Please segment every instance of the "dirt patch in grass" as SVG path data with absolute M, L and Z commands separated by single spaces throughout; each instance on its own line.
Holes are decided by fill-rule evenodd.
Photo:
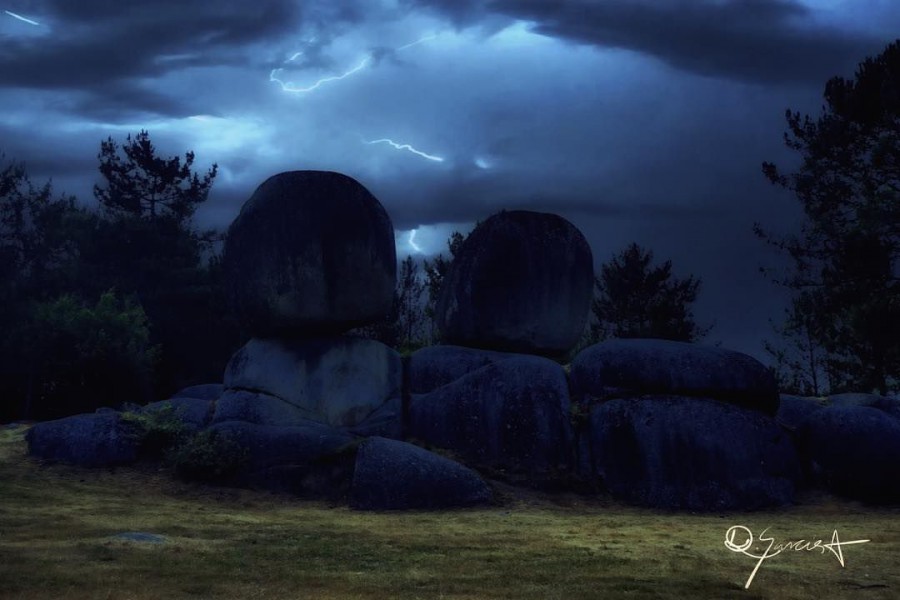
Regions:
M 844 598 L 860 589 L 866 598 L 900 598 L 900 507 L 871 507 L 821 494 L 806 495 L 800 505 L 777 511 L 717 514 L 668 513 L 628 507 L 603 496 L 539 493 L 497 484 L 504 505 L 484 509 L 436 512 L 370 513 L 276 494 L 186 484 L 155 468 L 90 470 L 61 465 L 43 465 L 25 456 L 24 428 L 0 429 L 0 597 L 30 599 L 65 598 L 228 598 L 429 598 L 725 598 Z M 786 552 L 764 561 L 748 590 L 743 588 L 757 561 L 725 548 L 726 531 L 738 524 L 759 535 L 764 529 L 779 542 L 822 538 L 827 544 L 836 529 L 843 541 L 870 539 L 869 543 L 843 546 L 844 568 L 831 552 Z M 114 537 L 121 532 L 145 532 L 165 537 L 164 543 L 139 543 Z

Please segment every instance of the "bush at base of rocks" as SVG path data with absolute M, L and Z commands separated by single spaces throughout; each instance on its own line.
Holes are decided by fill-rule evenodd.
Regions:
M 120 414 L 122 421 L 132 426 L 133 434 L 137 442 L 138 454 L 143 458 L 161 458 L 172 448 L 184 442 L 188 434 L 188 428 L 184 421 L 180 418 L 172 404 L 164 403 L 153 410 L 137 412 L 125 412 Z
M 225 482 L 231 479 L 245 467 L 248 461 L 248 451 L 227 433 L 215 430 L 204 430 L 171 449 L 167 454 L 167 458 L 180 478 L 206 482 Z

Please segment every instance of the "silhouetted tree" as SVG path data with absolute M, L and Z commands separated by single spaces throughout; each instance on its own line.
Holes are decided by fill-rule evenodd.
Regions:
M 780 390 L 785 393 L 809 396 L 819 396 L 834 383 L 834 376 L 829 369 L 827 357 L 818 342 L 820 328 L 811 291 L 802 291 L 792 301 L 790 307 L 785 310 L 785 318 L 782 326 L 773 325 L 774 329 L 782 338 L 790 343 L 790 349 L 777 346 L 767 340 L 764 345 L 766 350 L 774 359 L 774 369 Z
M 216 163 L 202 178 L 191 170 L 194 160 L 193 152 L 186 152 L 183 164 L 179 157 L 164 159 L 157 156 L 148 132 L 143 130 L 133 138 L 130 134 L 126 137 L 126 143 L 121 147 L 124 157 L 120 155 L 120 148 L 111 137 L 101 143 L 100 160 L 100 171 L 106 182 L 106 186 L 94 185 L 94 194 L 104 209 L 113 214 L 154 218 L 167 215 L 184 225 L 189 222 L 199 204 L 205 202 L 217 171 Z
M 709 331 L 696 325 L 689 306 L 696 300 L 700 282 L 691 276 L 684 279 L 675 278 L 671 273 L 672 261 L 667 261 L 660 266 L 652 267 L 653 254 L 633 243 L 623 251 L 601 266 L 600 276 L 595 278 L 596 294 L 592 304 L 594 321 L 591 327 L 591 337 L 594 342 L 609 338 L 656 338 L 681 341 L 697 341 Z
M 807 340 L 823 356 L 833 381 L 831 393 L 847 390 L 887 392 L 900 384 L 900 206 L 900 40 L 887 46 L 881 54 L 860 64 L 853 80 L 835 77 L 825 85 L 823 114 L 816 120 L 789 110 L 785 113 L 789 130 L 784 137 L 787 146 L 800 154 L 803 163 L 795 173 L 784 174 L 773 163 L 763 163 L 763 173 L 772 183 L 792 191 L 801 204 L 806 218 L 799 233 L 778 238 L 755 224 L 756 234 L 785 252 L 792 260 L 791 272 L 784 276 L 769 274 L 774 281 L 803 295 L 804 311 L 815 324 Z
M 424 310 L 424 316 L 428 323 L 430 342 L 437 342 L 438 332 L 435 321 L 435 308 L 443 281 L 453 260 L 458 254 L 463 243 L 467 236 L 455 230 L 449 237 L 447 243 L 450 257 L 446 258 L 440 253 L 431 261 L 425 260 L 422 265 L 426 276 L 425 285 L 427 292 L 427 299 Z
M 206 260 L 216 235 L 212 231 L 201 232 L 194 225 L 193 216 L 198 205 L 206 201 L 217 171 L 216 164 L 202 177 L 192 172 L 194 154 L 188 151 L 183 162 L 177 157 L 165 159 L 157 156 L 148 132 L 144 131 L 134 137 L 129 135 L 121 149 L 111 138 L 101 143 L 99 170 L 106 184 L 95 186 L 94 193 L 102 208 L 95 234 L 84 249 L 84 279 L 91 282 L 97 293 L 112 287 L 131 297 L 147 312 L 153 342 L 162 345 L 155 394 L 162 397 L 181 386 L 206 380 L 218 381 L 229 354 L 240 341 L 235 323 L 225 308 L 220 269 L 215 260 Z
M 397 298 L 399 303 L 398 318 L 401 337 L 398 345 L 405 350 L 414 350 L 424 345 L 422 338 L 425 316 L 422 298 L 426 285 L 420 278 L 418 266 L 412 256 L 408 256 L 401 263 L 398 275 L 397 288 Z

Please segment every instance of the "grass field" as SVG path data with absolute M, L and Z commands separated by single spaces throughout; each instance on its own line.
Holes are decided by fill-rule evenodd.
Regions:
M 555 496 L 501 489 L 502 504 L 484 509 L 445 512 L 361 513 L 344 507 L 243 490 L 211 488 L 174 481 L 166 472 L 149 469 L 88 470 L 65 466 L 42 466 L 25 456 L 24 427 L 0 429 L 0 598 L 46 599 L 307 598 L 455 598 L 779 598 L 900 598 L 900 507 L 872 508 L 822 495 L 803 498 L 809 504 L 771 512 L 716 514 L 662 513 L 625 506 L 602 497 Z M 758 534 L 765 528 L 780 541 L 820 538 L 829 543 L 836 528 L 844 541 L 866 538 L 872 542 L 843 547 L 844 569 L 830 552 L 787 552 L 764 561 L 748 590 L 743 588 L 757 561 L 725 549 L 725 531 L 739 524 Z M 118 540 L 112 536 L 122 532 L 147 532 L 166 536 L 162 544 Z

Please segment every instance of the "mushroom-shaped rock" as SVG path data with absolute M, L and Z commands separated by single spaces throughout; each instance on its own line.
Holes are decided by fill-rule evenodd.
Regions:
M 614 339 L 593 345 L 580 352 L 572 361 L 570 374 L 574 401 L 581 402 L 655 394 L 710 398 L 759 410 L 769 415 L 775 415 L 779 402 L 777 383 L 772 373 L 761 363 L 748 355 L 734 351 L 684 342 L 654 339 Z
M 458 463 L 408 443 L 374 436 L 361 443 L 358 450 L 350 497 L 350 503 L 353 508 L 368 510 L 430 509 L 471 506 L 491 502 L 491 490 L 476 472 Z
M 378 200 L 362 185 L 348 176 L 333 172 L 315 171 L 291 171 L 270 177 L 258 187 L 229 228 L 224 249 L 224 270 L 227 295 L 238 319 L 256 336 L 335 334 L 372 322 L 384 316 L 390 310 L 396 279 L 396 262 L 393 227 L 390 218 Z
M 593 292 L 593 262 L 590 247 L 581 232 L 567 220 L 557 215 L 527 211 L 510 211 L 495 214 L 476 227 L 462 245 L 443 283 L 436 306 L 437 324 L 446 343 L 478 348 L 552 356 L 564 354 L 574 346 L 584 330 Z

